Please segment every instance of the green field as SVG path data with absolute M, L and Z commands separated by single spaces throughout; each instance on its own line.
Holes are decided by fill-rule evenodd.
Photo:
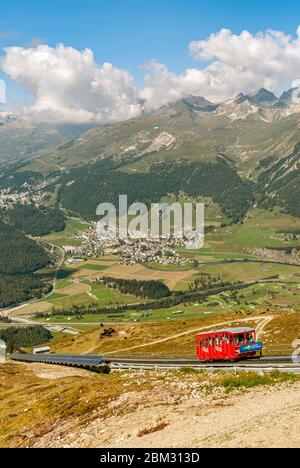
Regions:
M 166 264 L 167 265 L 155 263 L 145 263 L 142 265 L 149 269 L 159 271 L 187 271 L 193 268 L 193 262 L 189 262 L 184 265 Z
M 56 286 L 56 290 L 59 291 L 66 288 L 72 284 L 71 281 L 70 281 L 66 279 L 60 279 L 62 280 L 58 280 Z
M 244 253 L 249 254 L 251 249 L 256 248 L 263 248 L 267 247 L 276 248 L 290 246 L 300 247 L 300 240 L 286 242 L 278 238 L 278 231 L 282 229 L 295 228 L 300 228 L 300 219 L 281 213 L 278 208 L 271 211 L 256 209 L 250 211 L 243 224 L 235 225 L 221 229 L 216 232 L 207 235 L 206 240 L 208 247 L 208 251 L 216 254 L 222 252 L 227 254 L 238 253 Z
M 86 270 L 92 270 L 99 271 L 103 271 L 108 269 L 108 266 L 99 265 L 95 264 L 90 264 L 86 263 L 88 264 L 84 264 L 83 268 Z
M 300 266 L 283 264 L 278 261 L 260 261 L 253 249 L 264 248 L 300 247 L 300 239 L 287 241 L 279 234 L 279 230 L 300 230 L 300 220 L 283 213 L 277 208 L 271 211 L 255 209 L 250 212 L 242 224 L 219 228 L 206 235 L 205 247 L 196 251 L 189 251 L 182 247 L 176 250 L 189 261 L 183 266 L 150 263 L 143 265 L 150 269 L 160 271 L 182 271 L 192 269 L 197 271 L 196 275 L 179 282 L 176 287 L 177 292 L 187 290 L 191 282 L 200 277 L 220 277 L 224 281 L 233 283 L 240 282 L 260 281 L 260 283 L 233 294 L 226 292 L 210 297 L 204 302 L 197 304 L 184 304 L 176 308 L 154 310 L 147 314 L 129 309 L 115 314 L 87 315 L 78 322 L 73 316 L 70 323 L 109 322 L 151 322 L 155 321 L 197 318 L 211 314 L 235 313 L 251 313 L 269 310 L 281 311 L 290 310 L 300 311 Z M 72 275 L 80 276 L 80 270 L 90 270 L 91 274 L 97 271 L 103 271 L 108 267 L 87 262 L 73 267 L 63 267 L 59 272 L 56 291 L 46 299 L 53 307 L 67 309 L 74 305 L 81 306 L 96 302 L 100 307 L 104 307 L 141 302 L 138 298 L 123 295 L 94 282 L 88 277 L 83 277 L 78 281 L 90 287 L 89 292 L 65 296 L 63 289 L 75 284 Z M 78 226 L 83 228 L 83 224 L 70 220 L 65 233 L 58 233 L 58 242 L 66 243 L 66 236 L 74 234 Z M 66 322 L 66 317 L 54 318 L 50 321 Z M 200 263 L 197 268 L 194 263 L 195 258 Z M 112 258 L 100 258 L 111 262 Z
M 67 218 L 66 222 L 66 226 L 65 230 L 57 233 L 53 233 L 43 237 L 43 240 L 56 245 L 60 246 L 60 247 L 64 245 L 77 246 L 82 244 L 82 241 L 74 238 L 74 235 L 79 233 L 79 232 L 87 230 L 89 226 L 89 224 L 83 221 L 73 218 Z
M 300 277 L 296 277 L 289 281 L 279 283 L 275 281 L 263 282 L 239 291 L 233 294 L 229 292 L 224 292 L 216 295 L 212 295 L 202 302 L 184 304 L 169 308 L 152 310 L 147 313 L 128 309 L 129 310 L 110 314 L 106 313 L 94 315 L 86 315 L 78 321 L 77 319 L 72 317 L 71 320 L 66 317 L 51 317 L 50 322 L 59 322 L 63 323 L 68 320 L 73 323 L 89 323 L 106 322 L 111 323 L 115 322 L 119 323 L 138 322 L 152 322 L 164 320 L 192 319 L 229 313 L 239 314 L 244 313 L 252 314 L 263 312 L 270 310 L 279 312 L 284 311 L 296 311 L 300 312 Z M 93 289 L 93 293 L 98 295 L 99 299 L 104 306 L 116 300 L 111 297 L 112 292 L 97 286 L 97 288 Z M 119 303 L 124 303 L 122 297 Z M 131 298 L 132 304 L 135 298 Z

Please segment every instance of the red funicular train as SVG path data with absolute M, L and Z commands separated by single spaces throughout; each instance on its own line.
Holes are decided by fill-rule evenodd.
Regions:
M 215 330 L 200 334 L 196 336 L 196 352 L 199 360 L 206 362 L 213 361 L 222 361 L 226 360 L 235 361 L 251 358 L 256 356 L 258 352 L 262 353 L 262 342 L 256 342 L 256 331 L 252 328 L 227 328 L 219 331 Z

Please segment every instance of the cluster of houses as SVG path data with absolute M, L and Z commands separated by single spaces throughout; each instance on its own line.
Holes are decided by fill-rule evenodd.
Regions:
M 114 238 L 100 237 L 95 228 L 91 227 L 83 232 L 75 234 L 74 238 L 81 241 L 81 245 L 63 245 L 66 256 L 66 263 L 72 264 L 77 263 L 85 259 L 105 255 L 117 255 L 120 259 L 120 263 L 130 265 L 138 263 L 157 263 L 165 265 L 184 265 L 188 259 L 180 257 L 175 248 L 183 245 L 183 240 L 172 237 L 163 239 L 155 239 L 150 237 L 142 240 L 136 240 L 120 238 L 116 235 Z
M 16 204 L 21 204 L 25 205 L 29 204 L 42 202 L 48 195 L 44 190 L 47 185 L 47 181 L 44 181 L 36 187 L 33 190 L 26 181 L 22 186 L 22 191 L 18 192 L 12 192 L 10 188 L 0 190 L 0 207 L 4 208 L 8 208 Z

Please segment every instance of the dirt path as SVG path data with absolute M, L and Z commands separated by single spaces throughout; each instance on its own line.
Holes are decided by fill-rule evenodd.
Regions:
M 122 352 L 130 351 L 132 350 L 163 343 L 176 339 L 189 334 L 194 333 L 200 332 L 204 330 L 208 330 L 221 327 L 226 326 L 230 323 L 230 324 L 239 323 L 246 323 L 250 321 L 257 321 L 259 324 L 257 328 L 261 334 L 265 326 L 272 320 L 273 320 L 273 316 L 265 316 L 263 317 L 253 317 L 245 319 L 241 319 L 234 321 L 217 323 L 202 327 L 188 330 L 184 332 L 161 339 L 153 341 L 149 343 L 134 346 L 123 349 L 122 348 Z M 112 355 L 120 352 L 120 350 L 109 352 L 108 351 L 107 355 Z M 92 352 L 99 347 L 97 345 L 97 348 L 93 348 L 90 352 Z
M 261 339 L 262 335 L 263 332 L 265 328 L 268 324 L 270 322 L 273 320 L 273 316 L 266 316 L 257 327 L 256 330 L 257 340 Z

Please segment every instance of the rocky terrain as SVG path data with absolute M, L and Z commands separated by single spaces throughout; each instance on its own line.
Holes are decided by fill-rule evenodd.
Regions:
M 0 399 L 1 418 L 7 418 L 0 440 L 0 446 L 37 447 L 150 447 L 157 448 L 168 447 L 299 447 L 300 387 L 298 377 L 281 374 L 259 376 L 248 374 L 233 375 L 221 373 L 192 373 L 188 371 L 176 372 L 159 371 L 155 372 L 115 372 L 109 376 L 94 376 L 88 372 L 38 364 L 28 365 L 0 365 L 0 381 L 3 388 Z M 16 390 L 8 390 L 13 378 Z

